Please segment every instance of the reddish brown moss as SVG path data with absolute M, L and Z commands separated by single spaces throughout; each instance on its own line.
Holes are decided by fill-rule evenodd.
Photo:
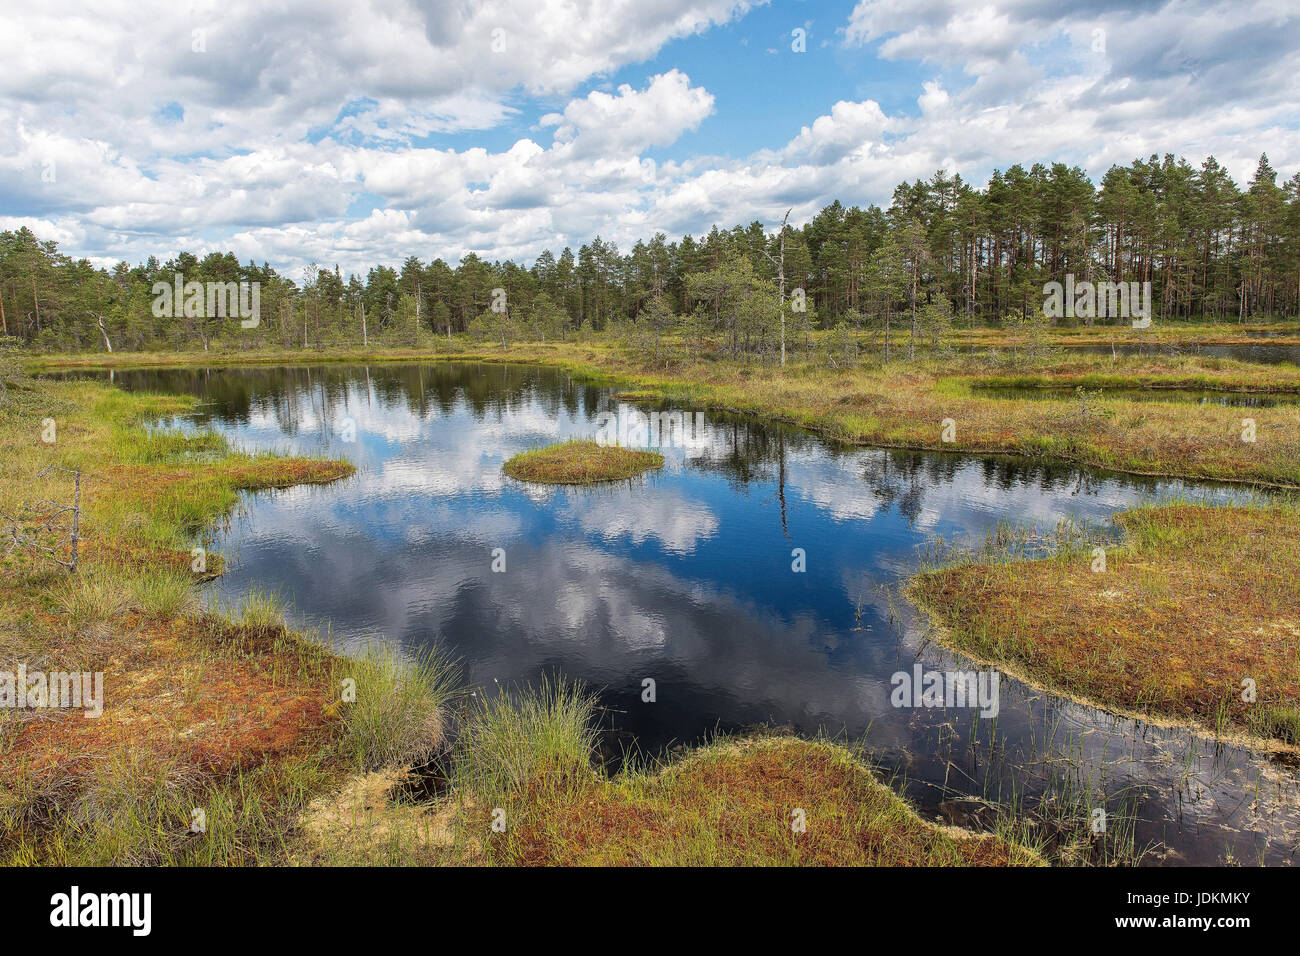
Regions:
M 1300 714 L 1300 517 L 1294 509 L 1179 506 L 1132 511 L 1118 517 L 1131 539 L 1125 547 L 1109 551 L 1105 573 L 1093 573 L 1090 556 L 1003 564 L 969 564 L 918 576 L 914 594 L 939 617 L 955 647 L 1016 667 L 1040 684 L 1117 709 L 1194 722 L 1211 730 L 1228 728 L 1294 743 L 1291 715 Z M 1242 701 L 1243 679 L 1254 680 L 1258 695 L 1254 703 Z

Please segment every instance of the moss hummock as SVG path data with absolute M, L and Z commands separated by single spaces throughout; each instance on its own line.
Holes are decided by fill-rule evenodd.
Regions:
M 518 480 L 554 484 L 586 484 L 631 478 L 646 471 L 663 467 L 663 456 L 655 452 L 633 450 L 616 446 L 603 446 L 590 440 L 573 440 L 544 448 L 530 450 L 514 456 L 504 463 L 503 470 L 507 475 Z
M 1054 691 L 1111 710 L 1175 722 L 1191 722 L 1214 734 L 1242 734 L 1270 750 L 1300 746 L 1300 543 L 1300 510 L 1288 503 L 1267 507 L 1212 507 L 1184 504 L 1138 508 L 1116 516 L 1127 540 L 1107 553 L 1103 572 L 1093 554 L 1081 553 L 1030 561 L 970 562 L 917 575 L 911 594 L 938 617 L 946 643 L 979 658 L 994 661 Z M 1242 694 L 1248 678 L 1257 694 Z

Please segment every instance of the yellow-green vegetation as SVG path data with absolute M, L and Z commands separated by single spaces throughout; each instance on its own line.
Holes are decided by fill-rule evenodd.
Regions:
M 611 777 L 594 765 L 597 740 L 595 700 L 575 684 L 545 680 L 535 687 L 481 700 L 465 714 L 457 742 L 445 761 L 447 793 L 431 799 L 414 798 L 419 780 L 393 767 L 353 777 L 338 795 L 312 803 L 293 851 L 294 862 L 345 864 L 383 863 L 534 866 L 647 865 L 1001 866 L 1043 864 L 1041 831 L 1003 814 L 993 832 L 980 834 L 926 822 L 873 773 L 857 751 L 835 743 L 764 734 L 716 741 L 668 763 L 629 764 Z M 1061 860 L 1077 860 L 1080 846 L 1062 843 L 1056 851 Z
M 603 446 L 591 440 L 572 440 L 543 448 L 534 449 L 517 454 L 502 464 L 505 474 L 517 480 L 551 484 L 586 484 L 627 479 L 664 465 L 663 456 L 657 453 L 614 446 Z
M 463 333 L 430 341 L 424 345 L 316 345 L 310 348 L 247 348 L 232 340 L 213 341 L 211 350 L 103 352 L 96 348 L 76 353 L 51 352 L 30 354 L 25 361 L 35 370 L 80 367 L 111 367 L 128 368 L 270 364 L 291 365 L 338 362 L 428 360 L 451 357 L 488 359 L 510 353 L 554 356 L 604 348 L 611 341 L 608 337 L 583 331 L 549 343 L 517 341 L 504 348 L 494 343 L 482 343 Z M 1040 345 L 1068 350 L 1076 346 L 1145 345 L 1186 348 L 1219 345 L 1300 345 L 1300 325 L 1287 321 L 1254 323 L 1181 321 L 1157 323 L 1142 331 L 1123 324 L 1047 328 Z M 954 328 L 947 337 L 947 344 L 960 348 L 1012 350 L 1023 347 L 1027 335 L 1014 327 L 983 326 Z M 664 355 L 682 351 L 701 352 L 698 348 L 685 349 L 678 336 L 666 335 L 662 341 Z M 894 352 L 906 348 L 907 331 L 895 329 Z M 858 336 L 873 348 L 880 348 L 880 331 Z M 801 337 L 815 344 L 830 335 L 824 331 L 808 331 Z M 1110 361 L 1109 356 L 1079 354 L 1077 361 Z
M 1261 395 L 1284 393 L 1300 393 L 1300 368 L 1290 365 L 1253 365 L 1213 359 L 1123 359 L 1112 362 L 1106 357 L 1082 359 L 1065 355 L 1044 364 L 1043 369 L 955 376 L 941 381 L 939 386 L 951 394 L 978 395 L 981 388 L 1089 389 L 1213 391 Z
M 652 371 L 633 355 L 602 353 L 589 346 L 568 353 L 552 352 L 558 363 L 599 380 L 635 385 L 629 393 L 648 401 L 670 400 L 684 407 L 745 413 L 795 424 L 844 442 L 881 447 L 1012 454 L 1056 459 L 1128 473 L 1300 487 L 1300 409 L 1290 407 L 1239 409 L 1219 405 L 993 398 L 970 386 L 989 375 L 988 385 L 1007 386 L 1007 362 L 989 357 L 932 358 L 888 365 L 866 362 L 857 368 L 834 370 L 808 362 L 781 368 L 722 361 L 700 361 Z M 1034 374 L 1036 384 L 1070 388 L 1100 384 L 1082 377 L 1089 372 L 1103 376 L 1110 387 L 1190 387 L 1263 392 L 1300 389 L 1300 369 L 1193 357 L 1152 358 L 1064 355 L 1015 362 L 1015 375 Z M 1243 441 L 1244 417 L 1254 420 L 1253 441 Z M 943 424 L 947 418 L 954 424 L 946 442 Z
M 1216 733 L 1245 734 L 1278 749 L 1300 744 L 1300 507 L 1286 503 L 1265 507 L 1209 507 L 1187 504 L 1141 508 L 1117 516 L 1126 539 L 1102 554 L 1076 547 L 1042 560 L 970 560 L 919 574 L 913 583 L 912 594 L 938 618 L 944 641 L 977 657 L 997 662 L 1047 688 L 1112 709 L 1198 725 Z

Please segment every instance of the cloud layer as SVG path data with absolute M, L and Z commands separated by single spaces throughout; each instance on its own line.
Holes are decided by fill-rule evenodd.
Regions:
M 849 84 L 822 81 L 825 107 L 794 136 L 748 155 L 698 156 L 664 151 L 704 123 L 726 132 L 731 105 L 672 64 L 675 43 L 700 34 L 725 59 L 745 40 L 750 3 L 721 0 L 446 4 L 432 0 L 366 0 L 360 3 L 210 4 L 96 4 L 57 13 L 32 5 L 9 14 L 0 46 L 0 129 L 0 229 L 24 225 L 97 263 L 224 248 L 290 271 L 312 260 L 353 270 L 414 255 L 456 260 L 465 253 L 529 261 L 544 247 L 576 246 L 599 234 L 625 247 L 660 230 L 674 236 L 759 219 L 772 223 L 790 206 L 797 223 L 831 200 L 885 204 L 898 181 L 926 176 L 941 166 L 979 182 L 994 166 L 1056 160 L 1082 164 L 1094 174 L 1152 151 L 1218 157 L 1242 181 L 1264 150 L 1285 175 L 1300 169 L 1300 115 L 1292 86 L 1300 65 L 1300 19 L 1276 0 L 1066 3 L 1020 0 L 976 7 L 947 0 L 862 0 L 835 27 L 834 45 L 769 58 L 767 69 L 798 71 L 797 56 L 913 64 L 924 74 L 906 110 L 888 112 Z M 493 149 L 474 144 L 523 120 L 526 133 Z M 615 74 L 637 80 L 610 85 Z

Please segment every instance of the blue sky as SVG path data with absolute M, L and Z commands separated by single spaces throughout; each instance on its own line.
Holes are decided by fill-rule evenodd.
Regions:
M 437 0 L 287 0 L 272 10 L 250 0 L 198 0 L 191 6 L 113 1 L 9 13 L 1 46 L 0 229 L 24 225 L 97 263 L 227 249 L 293 274 L 311 261 L 355 271 L 412 254 L 455 262 L 466 252 L 527 262 L 544 248 L 576 247 L 597 234 L 624 247 L 659 230 L 673 237 L 757 219 L 774 225 L 791 201 L 796 224 L 830 201 L 888 204 L 894 185 L 944 168 L 980 185 L 994 168 L 1041 161 L 1077 162 L 1097 178 L 1113 163 L 1170 151 L 1198 164 L 1211 152 L 1244 182 L 1263 151 L 1286 178 L 1300 169 L 1295 77 L 1300 70 L 1300 23 L 1288 5 L 1268 0 L 1095 0 L 1091 2 L 911 0 L 737 2 L 733 0 L 491 0 L 463 5 Z M 805 30 L 805 52 L 792 50 L 795 29 Z
M 581 94 L 593 89 L 612 91 L 622 84 L 641 85 L 646 76 L 678 69 L 716 96 L 717 110 L 696 129 L 687 131 L 671 146 L 647 150 L 645 155 L 658 160 L 671 159 L 683 161 L 697 155 L 744 155 L 794 136 L 810 117 L 818 116 L 834 98 L 875 99 L 889 112 L 916 112 L 915 92 L 934 72 L 911 62 L 887 62 L 845 47 L 837 33 L 856 4 L 850 2 L 820 3 L 798 0 L 758 7 L 737 20 L 673 42 L 645 62 L 629 65 L 583 86 Z M 564 108 L 569 96 L 517 97 L 518 116 L 494 129 L 431 136 L 429 145 L 462 149 L 478 144 L 494 150 L 508 149 L 519 137 L 536 136 L 536 123 L 543 114 Z M 805 30 L 805 53 L 792 50 L 794 29 Z

